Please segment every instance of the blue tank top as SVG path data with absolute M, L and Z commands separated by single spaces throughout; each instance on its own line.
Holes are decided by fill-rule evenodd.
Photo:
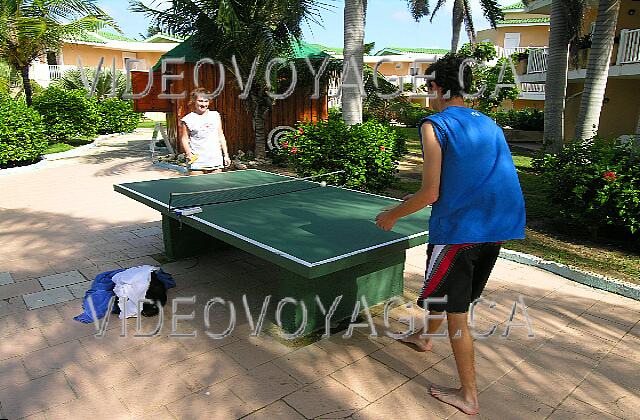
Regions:
M 439 199 L 433 204 L 429 226 L 429 242 L 433 244 L 451 244 L 497 242 L 525 238 L 525 205 L 517 173 L 502 129 L 489 117 L 475 110 L 458 106 L 452 106 L 439 113 L 424 118 L 420 123 L 431 122 L 442 150 L 442 166 Z

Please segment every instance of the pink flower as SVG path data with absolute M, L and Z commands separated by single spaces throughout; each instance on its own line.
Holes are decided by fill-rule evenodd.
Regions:
M 298 150 L 297 147 L 293 146 L 295 147 L 292 147 L 291 152 L 292 154 L 296 154 Z
M 615 172 L 610 171 L 603 173 L 603 178 L 607 181 L 615 181 L 617 178 L 617 174 L 616 176 Z
M 287 141 L 283 141 L 285 142 L 282 142 L 281 147 L 286 149 L 287 147 L 288 149 L 289 145 Z
M 301 128 L 298 130 L 298 134 L 301 135 L 305 134 L 304 133 L 304 129 L 302 128 Z
M 385 146 L 380 146 L 380 151 L 384 151 L 383 152 L 386 150 Z

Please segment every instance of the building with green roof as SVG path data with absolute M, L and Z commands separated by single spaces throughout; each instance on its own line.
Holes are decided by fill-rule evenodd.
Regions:
M 126 63 L 130 60 L 139 60 L 131 63 L 131 67 L 135 69 L 144 70 L 156 63 L 162 55 L 179 44 L 180 40 L 166 36 L 159 36 L 154 39 L 138 40 L 117 33 L 104 30 L 97 31 L 84 31 L 67 37 L 59 51 L 52 51 L 33 64 L 30 72 L 34 80 L 42 86 L 48 86 L 52 81 L 62 77 L 66 71 L 77 68 L 80 61 L 84 67 L 96 68 L 102 59 L 103 67 L 111 67 L 115 61 L 115 68 L 121 71 L 126 68 Z
M 389 55 L 415 54 L 428 54 L 443 55 L 447 54 L 450 50 L 449 49 L 427 48 L 393 47 L 386 47 L 375 53 L 376 56 Z

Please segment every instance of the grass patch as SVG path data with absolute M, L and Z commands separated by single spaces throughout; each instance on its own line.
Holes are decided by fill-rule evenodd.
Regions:
M 140 128 L 155 128 L 156 121 L 148 120 L 141 120 L 138 125 L 137 127 Z
M 399 133 L 403 135 L 407 139 L 406 144 L 409 153 L 412 154 L 422 156 L 422 146 L 419 138 L 418 129 L 414 128 L 396 127 L 395 130 Z
M 524 196 L 527 214 L 526 240 L 508 241 L 503 247 L 513 250 L 537 256 L 541 258 L 572 266 L 583 270 L 634 283 L 640 285 L 640 255 L 631 243 L 592 237 L 590 232 L 582 227 L 570 226 L 560 218 L 558 209 L 548 199 L 550 189 L 531 168 L 531 159 L 534 153 L 514 151 L 512 155 L 517 170 Z M 397 197 L 417 192 L 420 187 L 421 182 L 404 178 L 397 181 L 389 190 L 390 195 Z M 397 129 L 407 130 L 407 134 L 416 133 L 406 141 L 411 154 L 420 147 L 416 129 Z M 414 160 L 416 156 L 407 156 Z
M 638 253 L 632 249 L 631 244 L 615 243 L 611 240 L 592 238 L 590 232 L 584 228 L 569 225 L 560 218 L 558 209 L 548 198 L 550 189 L 531 168 L 531 157 L 525 153 L 513 152 L 513 159 L 517 169 L 525 201 L 527 216 L 526 239 L 519 241 L 510 241 L 505 244 L 505 248 L 534 255 L 546 259 L 588 271 L 638 284 L 640 284 L 640 259 Z
M 74 149 L 77 147 L 89 144 L 93 142 L 94 138 L 81 138 L 79 139 L 74 139 L 64 143 L 56 143 L 48 145 L 47 149 L 45 150 L 44 154 L 51 154 L 63 152 Z

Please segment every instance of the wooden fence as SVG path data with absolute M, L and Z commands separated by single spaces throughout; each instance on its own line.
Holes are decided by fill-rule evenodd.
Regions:
M 161 92 L 161 73 L 157 69 L 153 74 L 153 82 L 150 92 L 142 98 L 134 100 L 134 109 L 139 112 L 166 112 L 168 133 L 172 142 L 176 144 L 178 121 L 192 110 L 189 107 L 189 93 L 198 86 L 206 88 L 213 93 L 220 82 L 218 71 L 210 66 L 204 66 L 200 68 L 198 85 L 193 78 L 194 63 L 168 66 L 166 74 L 184 74 L 183 80 L 168 80 L 167 93 L 177 94 L 184 93 L 182 99 L 161 99 L 157 97 Z M 210 109 L 220 111 L 229 152 L 234 155 L 238 150 L 251 151 L 255 150 L 255 138 L 252 118 L 243 100 L 239 98 L 240 92 L 234 76 L 227 72 L 225 80 L 225 87 L 219 95 L 211 100 Z M 328 118 L 327 95 L 327 85 L 321 88 L 320 98 L 316 100 L 310 98 L 312 94 L 312 87 L 297 86 L 291 96 L 286 99 L 276 101 L 271 110 L 265 117 L 265 133 L 278 126 L 295 126 L 298 121 L 318 121 Z M 132 92 L 137 93 L 143 92 L 147 85 L 149 72 L 132 72 Z

